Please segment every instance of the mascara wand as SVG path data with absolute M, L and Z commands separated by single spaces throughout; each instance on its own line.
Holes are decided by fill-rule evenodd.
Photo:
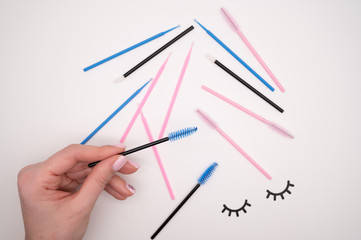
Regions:
M 254 160 L 233 140 L 219 127 L 218 126 L 211 118 L 199 109 L 196 110 L 196 111 L 205 122 L 211 127 L 221 134 L 231 145 L 235 148 L 252 164 L 266 177 L 270 180 L 273 178 Z
M 168 141 L 175 141 L 181 139 L 190 135 L 196 132 L 197 131 L 197 127 L 189 127 L 173 132 L 169 133 L 168 136 L 158 140 L 145 144 L 129 150 L 128 150 L 118 154 L 121 155 L 125 156 L 138 151 L 142 150 L 161 143 Z M 97 161 L 88 164 L 88 167 L 93 167 L 98 163 L 101 161 Z
M 224 101 L 246 113 L 253 117 L 269 126 L 269 127 L 282 135 L 289 137 L 293 139 L 295 137 L 285 129 L 275 123 L 264 118 L 246 108 L 235 102 L 229 99 L 217 92 L 213 90 L 208 87 L 203 85 L 202 88 L 203 89 L 208 92 L 219 98 Z
M 151 237 L 151 239 L 154 239 L 159 233 L 173 217 L 187 201 L 196 191 L 200 186 L 206 183 L 213 173 L 218 165 L 215 161 L 211 166 L 209 166 L 203 174 L 199 177 L 198 182 L 195 186 L 190 192 L 184 199 L 170 215 L 156 231 Z
M 272 79 L 282 92 L 286 92 L 284 88 L 271 71 L 266 64 L 259 55 L 254 48 L 247 39 L 241 31 L 239 26 L 238 25 L 229 13 L 225 8 L 221 8 L 221 12 L 224 14 L 225 18 L 229 23 L 231 27 L 241 38 L 246 45 L 256 58 Z

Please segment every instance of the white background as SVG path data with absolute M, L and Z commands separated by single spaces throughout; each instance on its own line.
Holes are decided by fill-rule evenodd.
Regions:
M 142 166 L 137 173 L 123 177 L 137 189 L 136 194 L 125 201 L 118 201 L 105 193 L 101 195 L 94 210 L 85 239 L 148 239 L 164 220 L 193 187 L 200 174 L 215 160 L 220 165 L 208 183 L 201 187 L 158 236 L 159 239 L 361 239 L 361 209 L 360 116 L 361 4 L 357 1 L 165 1 L 2 1 L 0 5 L 0 128 L 1 190 L 0 239 L 22 239 L 24 235 L 21 213 L 16 184 L 17 173 L 23 166 L 43 160 L 70 143 L 79 143 L 127 98 L 146 81 L 155 75 L 169 53 L 173 53 L 166 68 L 143 109 L 154 136 L 158 134 L 184 61 L 193 40 L 195 44 L 191 59 L 167 128 L 167 132 L 190 126 L 199 126 L 199 131 L 195 135 L 179 142 L 162 144 L 158 147 L 177 200 L 171 201 L 151 148 L 128 157 Z M 272 93 L 192 21 L 197 19 L 219 37 L 262 76 L 274 86 L 271 80 L 237 35 L 230 28 L 219 11 L 222 6 L 226 7 L 238 22 L 242 30 L 286 89 L 285 94 L 277 90 Z M 118 142 L 146 91 L 143 91 L 88 143 L 93 145 L 114 144 Z M 203 83 L 266 118 L 280 124 L 296 136 L 293 140 L 279 135 L 260 122 L 214 97 L 200 88 Z M 273 176 L 270 182 L 213 129 L 209 128 L 193 111 L 199 107 L 207 113 L 249 154 Z M 204 57 L 207 51 L 285 109 L 282 115 Z M 82 68 L 179 23 L 181 28 L 84 74 Z M 194 25 L 195 29 L 120 83 L 113 83 L 113 79 L 125 72 L 190 25 Z M 128 149 L 149 141 L 139 117 L 125 142 Z M 246 198 L 252 206 L 238 217 L 221 213 L 223 203 L 232 208 L 240 207 Z M 280 193 L 285 187 L 288 179 L 295 185 L 283 200 L 266 199 L 266 189 Z

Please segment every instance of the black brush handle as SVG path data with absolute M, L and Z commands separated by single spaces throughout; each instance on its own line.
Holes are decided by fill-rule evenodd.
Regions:
M 175 37 L 160 48 L 146 58 L 131 69 L 124 74 L 122 75 L 125 77 L 129 76 L 132 73 L 143 65 L 157 55 L 175 42 L 181 38 L 189 32 L 194 29 L 193 25 L 188 28 Z
M 233 77 L 244 85 L 249 89 L 268 103 L 282 113 L 284 112 L 284 110 L 268 98 L 261 93 L 256 89 L 232 71 L 220 62 L 217 60 L 216 59 L 214 63 L 217 65 L 232 76 Z
M 154 239 L 159 233 L 173 217 L 187 201 L 194 193 L 200 186 L 200 184 L 198 183 L 185 198 L 177 207 L 163 223 L 156 231 L 151 237 L 151 239 Z
M 170 140 L 168 139 L 170 138 L 166 137 L 161 139 L 142 145 L 137 147 L 123 152 L 121 153 L 118 154 L 123 156 L 139 151 L 150 147 Z M 88 167 L 93 167 L 98 163 L 101 161 L 97 161 L 88 164 Z

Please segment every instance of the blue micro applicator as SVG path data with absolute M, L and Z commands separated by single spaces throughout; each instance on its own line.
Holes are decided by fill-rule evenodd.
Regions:
M 132 46 L 117 53 L 104 59 L 89 66 L 83 69 L 84 73 L 85 72 L 100 65 L 117 57 L 125 53 L 134 49 L 147 43 L 158 38 L 175 29 L 179 27 L 180 25 L 177 26 L 170 29 L 157 34 Z
M 120 106 L 105 120 L 87 137 L 79 144 L 84 144 L 90 140 L 95 134 L 111 120 L 117 113 L 121 110 L 136 96 L 140 93 L 143 89 L 152 79 L 148 80 L 143 86 L 136 91 Z
M 194 20 L 200 27 L 204 29 L 209 36 L 210 36 L 227 51 L 238 61 L 248 70 L 256 77 L 265 85 L 272 91 L 276 90 L 266 81 L 257 73 L 246 63 L 238 56 L 227 46 L 217 37 L 210 31 L 201 24 L 195 19 Z

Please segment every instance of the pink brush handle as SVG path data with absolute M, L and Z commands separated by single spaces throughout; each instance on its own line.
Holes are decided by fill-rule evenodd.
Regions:
M 224 101 L 241 110 L 245 112 L 255 118 L 263 122 L 268 125 L 269 125 L 269 121 L 253 112 L 235 102 L 229 99 L 217 92 L 204 85 L 203 84 L 202 89 L 203 89 L 217 97 Z
M 270 77 L 271 77 L 274 82 L 282 92 L 285 92 L 285 90 L 284 88 L 275 76 L 271 71 L 266 64 L 259 55 L 253 47 L 242 33 L 239 29 L 236 31 L 239 36 L 240 36 L 243 41 L 259 62 L 266 71 Z
M 240 30 L 240 29 L 235 21 L 225 8 L 221 8 L 221 10 L 224 14 L 232 29 L 234 29 L 236 32 L 241 38 L 246 45 L 256 58 L 266 71 L 268 74 L 279 88 L 282 92 L 285 92 L 285 90 L 281 84 L 274 75 L 262 59 L 253 47 Z
M 243 111 L 250 115 L 266 124 L 274 130 L 282 135 L 292 138 L 294 138 L 295 137 L 291 134 L 285 129 L 275 123 L 272 122 L 260 116 L 244 107 L 229 99 L 215 91 L 203 85 L 202 88 L 203 89 L 214 95 L 222 100 Z
M 175 101 L 181 85 L 182 81 L 188 65 L 190 59 L 191 53 L 194 44 L 193 42 L 189 51 L 185 61 L 180 75 L 175 89 L 169 106 L 168 110 L 159 135 L 158 139 L 162 138 L 164 134 L 168 121 L 174 105 Z
M 120 142 L 123 143 L 125 140 L 135 121 L 143 107 L 148 98 L 152 91 L 160 76 L 165 68 L 166 65 L 171 54 L 169 54 L 167 58 L 159 70 L 156 76 L 144 97 L 143 97 L 142 101 L 138 107 L 138 108 L 135 113 L 126 130 L 121 138 Z
M 162 162 L 157 149 L 156 146 L 152 146 L 152 148 L 156 157 L 157 161 L 159 166 L 165 182 L 171 198 L 173 201 L 175 198 L 175 197 L 169 181 L 166 173 Z M 140 112 L 142 120 L 148 136 L 150 142 L 152 142 L 154 141 L 148 124 L 145 117 L 142 112 Z
M 219 128 L 217 126 L 216 130 L 231 144 L 248 160 L 265 176 L 270 180 L 273 178 L 256 162 L 239 146 L 224 132 Z

